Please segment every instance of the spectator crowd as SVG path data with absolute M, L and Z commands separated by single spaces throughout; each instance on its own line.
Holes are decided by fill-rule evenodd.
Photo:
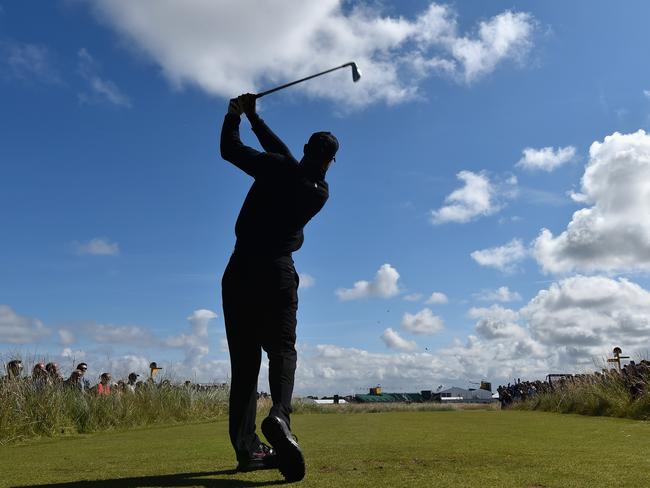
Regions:
M 617 384 L 622 386 L 632 399 L 637 399 L 650 390 L 650 361 L 644 359 L 639 362 L 631 361 L 620 368 L 610 369 L 604 368 L 591 374 L 568 374 L 548 375 L 545 381 L 522 381 L 518 378 L 516 382 L 498 386 L 497 390 L 502 408 L 506 408 L 514 402 L 524 401 L 540 394 L 569 387 L 578 383 L 584 384 L 603 385 Z
M 25 375 L 22 361 L 18 359 L 13 359 L 6 364 L 7 375 L 2 378 L 2 384 L 7 385 L 18 383 L 25 383 L 30 384 L 36 388 L 42 388 L 48 385 L 59 385 L 64 388 L 69 388 L 84 393 L 92 393 L 100 395 L 109 395 L 112 391 L 123 392 L 133 392 L 146 385 L 153 382 L 153 378 L 148 378 L 146 382 L 137 379 L 141 376 L 134 372 L 130 373 L 125 381 L 121 379 L 115 383 L 110 372 L 103 372 L 99 377 L 99 381 L 94 385 L 87 377 L 88 365 L 84 362 L 79 363 L 71 373 L 68 378 L 64 378 L 57 363 L 53 362 L 46 363 L 38 362 L 33 366 L 31 375 Z

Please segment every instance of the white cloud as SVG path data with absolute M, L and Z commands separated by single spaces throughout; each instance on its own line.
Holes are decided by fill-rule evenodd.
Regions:
M 346 348 L 335 345 L 321 344 L 303 351 L 299 358 L 299 363 L 296 373 L 296 390 L 298 394 L 367 393 L 370 386 L 381 384 L 386 391 L 419 391 L 423 389 L 432 389 L 433 382 L 444 373 L 445 365 L 442 360 L 428 353 L 376 353 L 357 348 Z
M 512 291 L 506 286 L 502 286 L 494 290 L 484 290 L 474 295 L 477 299 L 482 301 L 503 302 L 507 302 L 518 301 L 522 299 L 519 293 Z
M 396 269 L 389 264 L 383 264 L 377 272 L 374 281 L 370 282 L 365 280 L 355 282 L 353 288 L 349 289 L 342 288 L 335 291 L 337 295 L 341 300 L 352 300 L 372 297 L 387 298 L 395 296 L 399 293 L 398 281 L 400 276 Z
M 86 358 L 87 354 L 84 350 L 73 350 L 69 347 L 65 347 L 61 353 L 61 357 L 67 359 L 71 360 L 74 365 L 78 364 L 78 363 Z
M 304 393 L 360 392 L 379 383 L 390 391 L 418 391 L 442 383 L 463 385 L 467 378 L 485 378 L 497 384 L 517 378 L 543 378 L 550 372 L 583 372 L 598 369 L 597 362 L 610 353 L 614 346 L 621 346 L 627 355 L 647 354 L 647 345 L 650 340 L 650 292 L 629 280 L 578 276 L 560 281 L 539 292 L 527 305 L 516 311 L 496 305 L 487 308 L 472 308 L 468 316 L 477 319 L 475 333 L 432 352 L 379 354 L 356 348 L 348 348 L 332 345 L 320 345 L 302 352 L 296 379 L 297 391 Z
M 643 93 L 645 97 L 649 100 L 650 100 L 650 90 L 643 90 Z
M 102 344 L 130 344 L 140 346 L 149 345 L 153 341 L 153 337 L 150 331 L 138 326 L 122 326 L 107 324 L 88 323 L 79 327 L 84 334 L 95 342 Z
M 420 293 L 411 293 L 413 294 L 408 294 L 403 297 L 405 301 L 416 302 L 416 301 L 420 301 L 423 297 L 424 296 Z
M 389 349 L 396 349 L 402 351 L 414 351 L 417 349 L 417 345 L 415 341 L 409 341 L 403 338 L 395 331 L 391 328 L 387 328 L 380 337 Z
M 36 342 L 49 336 L 52 332 L 39 320 L 34 318 L 18 315 L 10 306 L 6 305 L 0 304 L 0 344 L 28 344 Z
M 609 354 L 614 346 L 621 346 L 627 355 L 647 354 L 647 345 L 650 341 L 650 291 L 631 281 L 598 276 L 576 276 L 551 284 L 518 310 L 496 305 L 468 310 L 468 315 L 477 321 L 473 332 L 431 352 L 405 351 L 400 350 L 383 353 L 371 352 L 360 348 L 323 344 L 315 346 L 299 345 L 299 364 L 296 377 L 296 395 L 365 392 L 369 386 L 380 384 L 388 391 L 416 391 L 435 388 L 438 384 L 465 386 L 468 378 L 486 379 L 498 384 L 517 378 L 542 378 L 550 372 L 580 372 L 598 369 L 596 362 Z M 65 348 L 59 358 L 67 376 L 71 364 L 84 360 L 89 363 L 91 380 L 95 381 L 102 371 L 111 371 L 116 379 L 124 377 L 131 371 L 146 375 L 149 361 L 155 360 L 164 367 L 163 374 L 177 381 L 187 378 L 198 381 L 225 381 L 229 374 L 229 361 L 202 356 L 197 364 L 177 363 L 166 359 L 164 353 L 157 352 L 148 358 L 137 352 L 107 356 L 107 347 L 75 351 Z M 189 318 L 192 328 L 191 335 L 207 344 L 208 324 L 217 315 L 207 310 L 194 312 Z M 413 343 L 403 338 L 393 329 L 385 330 L 382 339 L 390 347 L 410 348 Z M 195 342 L 179 339 L 175 345 L 190 354 Z M 263 362 L 259 390 L 266 390 L 267 365 Z
M 76 337 L 73 331 L 67 328 L 63 328 L 58 330 L 57 332 L 59 336 L 59 340 L 61 344 L 65 346 L 70 345 L 76 342 Z
M 208 327 L 210 322 L 218 317 L 216 313 L 210 310 L 204 309 L 195 310 L 187 319 L 191 327 L 191 333 L 174 336 L 167 338 L 164 342 L 165 346 L 184 349 L 185 353 L 185 365 L 195 371 L 197 371 L 203 358 L 209 353 L 208 336 Z
M 592 277 L 576 276 L 552 284 L 548 290 L 542 291 L 520 311 L 527 320 L 533 337 L 546 345 L 572 346 L 588 354 L 596 354 L 602 350 L 610 350 L 615 346 L 626 348 L 646 349 L 650 336 L 650 293 L 637 284 L 625 279 L 614 280 L 610 278 L 597 276 Z
M 483 172 L 479 173 L 463 170 L 456 175 L 458 179 L 464 182 L 464 186 L 455 190 L 445 198 L 445 205 L 437 210 L 431 210 L 431 221 L 434 225 L 450 222 L 466 223 L 480 217 L 491 215 L 499 211 L 503 206 L 500 199 L 513 197 L 516 192 L 517 178 L 512 176 L 508 178 L 501 184 L 491 182 L 488 176 Z
M 62 82 L 54 66 L 52 53 L 48 48 L 42 45 L 25 43 L 9 40 L 0 40 L 0 76 L 11 79 L 26 81 L 36 81 L 47 84 L 58 84 Z
M 315 284 L 315 278 L 312 276 L 306 273 L 300 273 L 299 276 L 299 288 L 301 289 L 305 289 L 313 287 Z
M 441 331 L 444 327 L 443 320 L 438 316 L 434 315 L 432 311 L 428 308 L 425 308 L 415 314 L 405 313 L 402 318 L 401 327 L 406 330 L 414 334 L 427 335 L 433 335 Z
M 549 172 L 573 160 L 576 153 L 576 148 L 572 146 L 554 148 L 552 147 L 545 147 L 540 149 L 536 149 L 528 147 L 523 150 L 523 156 L 515 166 L 528 170 L 541 170 Z
M 528 254 L 520 239 L 515 239 L 502 246 L 478 250 L 471 253 L 471 257 L 481 266 L 492 267 L 507 273 L 515 271 L 516 264 L 526 258 Z
M 532 46 L 534 20 L 530 14 L 506 11 L 479 23 L 475 37 L 458 33 L 456 14 L 451 7 L 430 3 L 428 8 L 413 19 L 383 15 L 377 7 L 365 4 L 345 9 L 343 0 L 326 0 L 315 2 L 276 1 L 271 3 L 247 0 L 237 2 L 188 0 L 180 2 L 101 0 L 93 4 L 100 18 L 111 25 L 133 45 L 155 60 L 175 86 L 195 85 L 212 94 L 227 97 L 300 78 L 350 60 L 357 62 L 365 74 L 360 83 L 352 85 L 349 73 L 338 72 L 294 87 L 308 94 L 341 102 L 348 106 L 364 106 L 376 101 L 395 103 L 413 98 L 417 93 L 419 81 L 433 73 L 441 73 L 469 84 L 490 73 L 505 60 L 512 59 L 521 61 Z
M 79 100 L 83 103 L 109 103 L 113 105 L 129 108 L 131 107 L 131 102 L 128 96 L 124 94 L 116 84 L 112 81 L 99 76 L 100 67 L 96 60 L 90 54 L 85 48 L 81 48 L 78 52 L 78 71 L 88 84 L 90 92 L 83 92 L 79 94 Z
M 448 303 L 448 298 L 444 293 L 440 292 L 433 292 L 430 297 L 426 300 L 425 304 L 444 304 Z
M 479 319 L 476 325 L 476 332 L 481 336 L 487 339 L 507 338 L 514 339 L 525 337 L 527 333 L 522 327 L 518 325 L 518 313 L 513 310 L 504 308 L 498 305 L 493 305 L 489 308 L 471 308 L 467 314 L 472 318 Z
M 132 371 L 140 375 L 140 379 L 144 381 L 149 375 L 150 370 L 149 365 L 152 360 L 136 354 L 126 354 L 121 356 L 112 357 L 89 364 L 89 368 L 93 365 L 93 371 L 97 371 L 99 376 L 102 372 L 110 372 L 115 380 L 122 378 L 125 380 Z M 158 366 L 160 367 L 162 363 L 159 362 Z M 165 374 L 165 368 L 162 373 Z
M 575 212 L 566 230 L 556 237 L 547 229 L 542 229 L 534 244 L 534 255 L 544 272 L 565 273 L 573 271 L 588 272 L 600 272 L 645 271 L 650 270 L 650 172 L 650 136 L 641 130 L 631 134 L 615 133 L 606 137 L 602 143 L 594 142 L 590 148 L 590 158 L 581 181 L 582 193 L 574 195 L 574 200 L 593 204 Z
M 119 244 L 115 242 L 111 242 L 106 238 L 94 238 L 86 242 L 74 242 L 73 244 L 77 253 L 81 255 L 85 254 L 94 255 L 118 255 L 120 251 Z

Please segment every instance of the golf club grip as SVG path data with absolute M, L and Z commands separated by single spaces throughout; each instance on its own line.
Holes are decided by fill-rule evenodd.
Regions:
M 350 65 L 350 63 L 346 63 L 346 64 L 324 71 L 301 79 L 273 88 L 257 94 L 255 94 L 255 98 L 258 99 L 264 96 L 296 84 L 322 75 L 342 68 L 346 67 Z

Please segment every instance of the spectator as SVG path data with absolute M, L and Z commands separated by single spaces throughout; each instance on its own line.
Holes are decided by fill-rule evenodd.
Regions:
M 102 373 L 100 377 L 100 381 L 97 386 L 97 393 L 100 395 L 110 395 L 111 391 L 111 387 L 110 383 L 112 379 L 110 373 Z
M 59 384 L 64 380 L 59 370 L 58 364 L 54 362 L 49 362 L 45 367 L 48 374 L 49 379 L 52 384 Z
M 21 360 L 11 360 L 6 366 L 7 375 L 5 378 L 6 380 L 11 381 L 20 378 L 22 374 L 23 369 L 23 365 Z
M 32 383 L 38 387 L 42 387 L 49 383 L 48 373 L 45 367 L 45 363 L 40 362 L 35 364 L 32 371 Z
M 78 390 L 82 393 L 86 391 L 83 379 L 84 372 L 78 369 L 75 369 L 67 380 L 64 381 L 64 386 L 67 387 Z
M 82 377 L 81 381 L 83 385 L 83 391 L 90 391 L 91 387 L 90 382 L 85 376 L 86 373 L 88 368 L 87 363 L 83 362 L 77 365 L 76 370 L 78 370 L 82 372 Z
M 134 372 L 131 372 L 128 376 L 128 380 L 125 386 L 126 386 L 126 390 L 131 392 L 135 392 L 136 387 L 137 379 L 140 376 Z

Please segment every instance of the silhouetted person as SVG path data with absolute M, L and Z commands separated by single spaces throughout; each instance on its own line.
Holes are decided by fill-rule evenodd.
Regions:
M 20 379 L 22 374 L 23 368 L 23 364 L 21 360 L 11 360 L 6 366 L 7 376 L 4 378 L 8 381 L 12 381 Z
M 69 378 L 64 381 L 64 386 L 83 393 L 85 391 L 85 387 L 83 382 L 83 378 L 84 372 L 78 369 L 74 369 Z
M 304 461 L 302 453 L 290 430 L 291 401 L 297 357 L 295 348 L 298 276 L 291 256 L 303 244 L 303 228 L 323 207 L 329 196 L 325 175 L 338 149 L 338 141 L 331 133 L 315 132 L 304 147 L 304 156 L 298 163 L 287 147 L 256 114 L 254 95 L 247 94 L 231 100 L 221 133 L 221 156 L 255 179 L 241 208 L 235 227 L 236 245 L 222 278 L 222 293 L 225 323 L 231 362 L 231 382 L 229 416 L 229 433 L 242 471 L 278 467 L 288 481 L 294 481 L 304 478 Z M 257 385 L 262 349 L 267 353 L 269 361 L 269 380 L 273 406 L 262 424 L 262 430 L 273 449 L 262 443 L 255 430 Z M 239 133 L 240 116 L 242 112 L 246 115 L 265 153 L 242 144 Z
M 136 385 L 139 375 L 134 372 L 131 372 L 128 376 L 128 380 L 125 386 L 126 391 L 135 392 Z
M 49 376 L 47 371 L 45 368 L 45 364 L 41 362 L 42 363 L 36 363 L 33 368 L 32 373 L 32 382 L 34 386 L 38 388 L 42 388 L 49 383 Z
M 47 363 L 45 367 L 51 384 L 60 384 L 63 382 L 63 378 L 60 372 L 58 364 L 54 362 L 49 362 L 51 363 Z

